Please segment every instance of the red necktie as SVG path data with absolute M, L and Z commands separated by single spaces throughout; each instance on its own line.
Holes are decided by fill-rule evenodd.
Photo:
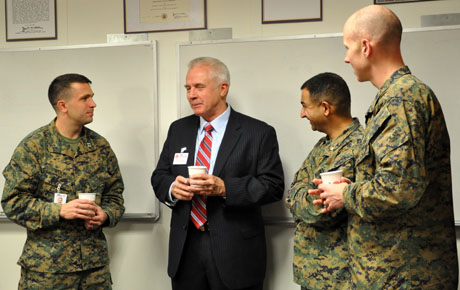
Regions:
M 195 165 L 200 166 L 205 166 L 208 171 L 210 166 L 211 160 L 212 136 L 212 132 L 213 128 L 211 124 L 207 124 L 204 129 L 206 134 L 200 144 L 196 159 Z M 207 222 L 206 200 L 206 196 L 200 195 L 195 195 L 192 200 L 191 219 L 197 229 Z

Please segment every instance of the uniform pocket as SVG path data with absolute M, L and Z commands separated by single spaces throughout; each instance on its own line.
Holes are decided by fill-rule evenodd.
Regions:
M 54 202 L 54 194 L 59 190 L 60 193 L 70 194 L 71 188 L 71 181 L 67 178 L 65 173 L 59 170 L 49 167 L 44 168 L 40 177 L 41 181 L 39 190 L 35 191 L 38 196 L 44 200 L 50 202 Z M 69 201 L 69 195 L 68 199 Z
M 103 192 L 108 180 L 112 177 L 111 176 L 107 170 L 107 169 L 102 167 L 93 168 L 89 174 L 88 176 L 87 187 L 87 192 L 92 192 L 101 193 Z
M 369 121 L 365 130 L 364 131 L 364 137 L 361 148 L 356 161 L 356 164 L 360 164 L 367 156 L 371 155 L 370 146 L 372 140 L 376 138 L 385 128 L 385 123 L 390 119 L 391 115 L 387 108 L 383 107 L 379 112 L 378 115 L 373 118 Z

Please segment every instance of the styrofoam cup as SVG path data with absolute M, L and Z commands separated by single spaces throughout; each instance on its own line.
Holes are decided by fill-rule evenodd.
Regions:
M 193 175 L 200 173 L 205 173 L 207 172 L 207 168 L 204 166 L 188 166 L 189 177 L 192 178 Z M 193 187 L 201 187 L 198 185 L 190 185 Z
M 193 175 L 200 173 L 205 173 L 207 172 L 207 168 L 204 166 L 188 166 L 188 170 L 189 176 L 190 177 Z
M 337 171 L 333 171 L 321 173 L 320 174 L 323 184 L 332 184 L 337 181 L 340 182 L 342 175 L 342 170 L 335 170 Z
M 90 200 L 94 202 L 96 201 L 96 193 L 78 193 L 78 195 L 79 199 L 83 199 Z

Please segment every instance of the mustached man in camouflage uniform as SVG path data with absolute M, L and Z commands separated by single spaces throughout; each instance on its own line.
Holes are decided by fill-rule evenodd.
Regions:
M 116 225 L 124 212 L 122 192 L 124 187 L 117 160 L 107 141 L 102 136 L 83 126 L 92 122 L 95 105 L 90 80 L 81 75 L 68 74 L 57 77 L 49 86 L 49 99 L 58 116 L 49 124 L 36 130 L 23 139 L 14 152 L 10 162 L 2 172 L 6 180 L 2 200 L 2 206 L 8 218 L 27 229 L 27 239 L 21 256 L 18 263 L 21 267 L 20 289 L 111 289 L 111 281 L 107 243 L 101 227 L 112 227 Z M 96 192 L 96 202 L 78 199 L 77 193 Z
M 312 179 L 320 177 L 320 173 L 342 169 L 344 177 L 354 180 L 355 174 L 355 160 L 359 151 L 358 143 L 362 138 L 362 128 L 358 120 L 351 117 L 350 102 L 350 92 L 346 83 L 340 76 L 332 73 L 323 73 L 313 77 L 304 83 L 301 88 L 301 118 L 307 118 L 310 122 L 312 130 L 322 132 L 327 135 L 318 141 L 296 174 L 286 199 L 286 204 L 295 218 L 297 224 L 294 240 L 294 258 L 293 263 L 294 281 L 305 289 L 323 290 L 328 289 L 349 289 L 349 274 L 347 262 L 347 212 L 342 209 L 326 214 L 321 213 L 322 206 L 313 204 L 314 196 L 308 195 L 308 189 L 317 188 Z
M 400 48 L 402 29 L 401 23 L 395 14 L 383 6 L 368 6 L 354 13 L 347 21 L 344 27 L 344 44 L 347 50 L 345 61 L 351 65 L 359 81 L 369 81 L 379 90 L 366 115 L 366 128 L 364 132 L 363 147 L 357 160 L 357 182 L 349 184 L 319 185 L 319 189 L 310 193 L 319 194 L 328 206 L 325 213 L 344 207 L 348 213 L 349 223 L 348 229 L 349 261 L 353 289 L 457 289 L 458 277 L 458 265 L 453 210 L 449 137 L 440 104 L 432 90 L 412 74 L 402 59 Z

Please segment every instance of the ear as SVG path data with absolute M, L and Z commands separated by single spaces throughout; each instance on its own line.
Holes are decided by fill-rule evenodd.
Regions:
M 325 117 L 329 117 L 332 113 L 333 107 L 326 101 L 322 101 L 320 105 L 323 109 L 323 114 Z
M 372 51 L 372 46 L 369 40 L 367 39 L 363 39 L 361 43 L 361 47 L 363 55 L 367 58 L 371 55 Z
M 227 82 L 223 82 L 219 85 L 220 91 L 220 93 L 221 97 L 225 97 L 227 95 L 229 87 L 229 84 Z
M 66 103 L 63 99 L 59 99 L 57 102 L 57 111 L 62 113 L 66 113 L 68 111 Z

